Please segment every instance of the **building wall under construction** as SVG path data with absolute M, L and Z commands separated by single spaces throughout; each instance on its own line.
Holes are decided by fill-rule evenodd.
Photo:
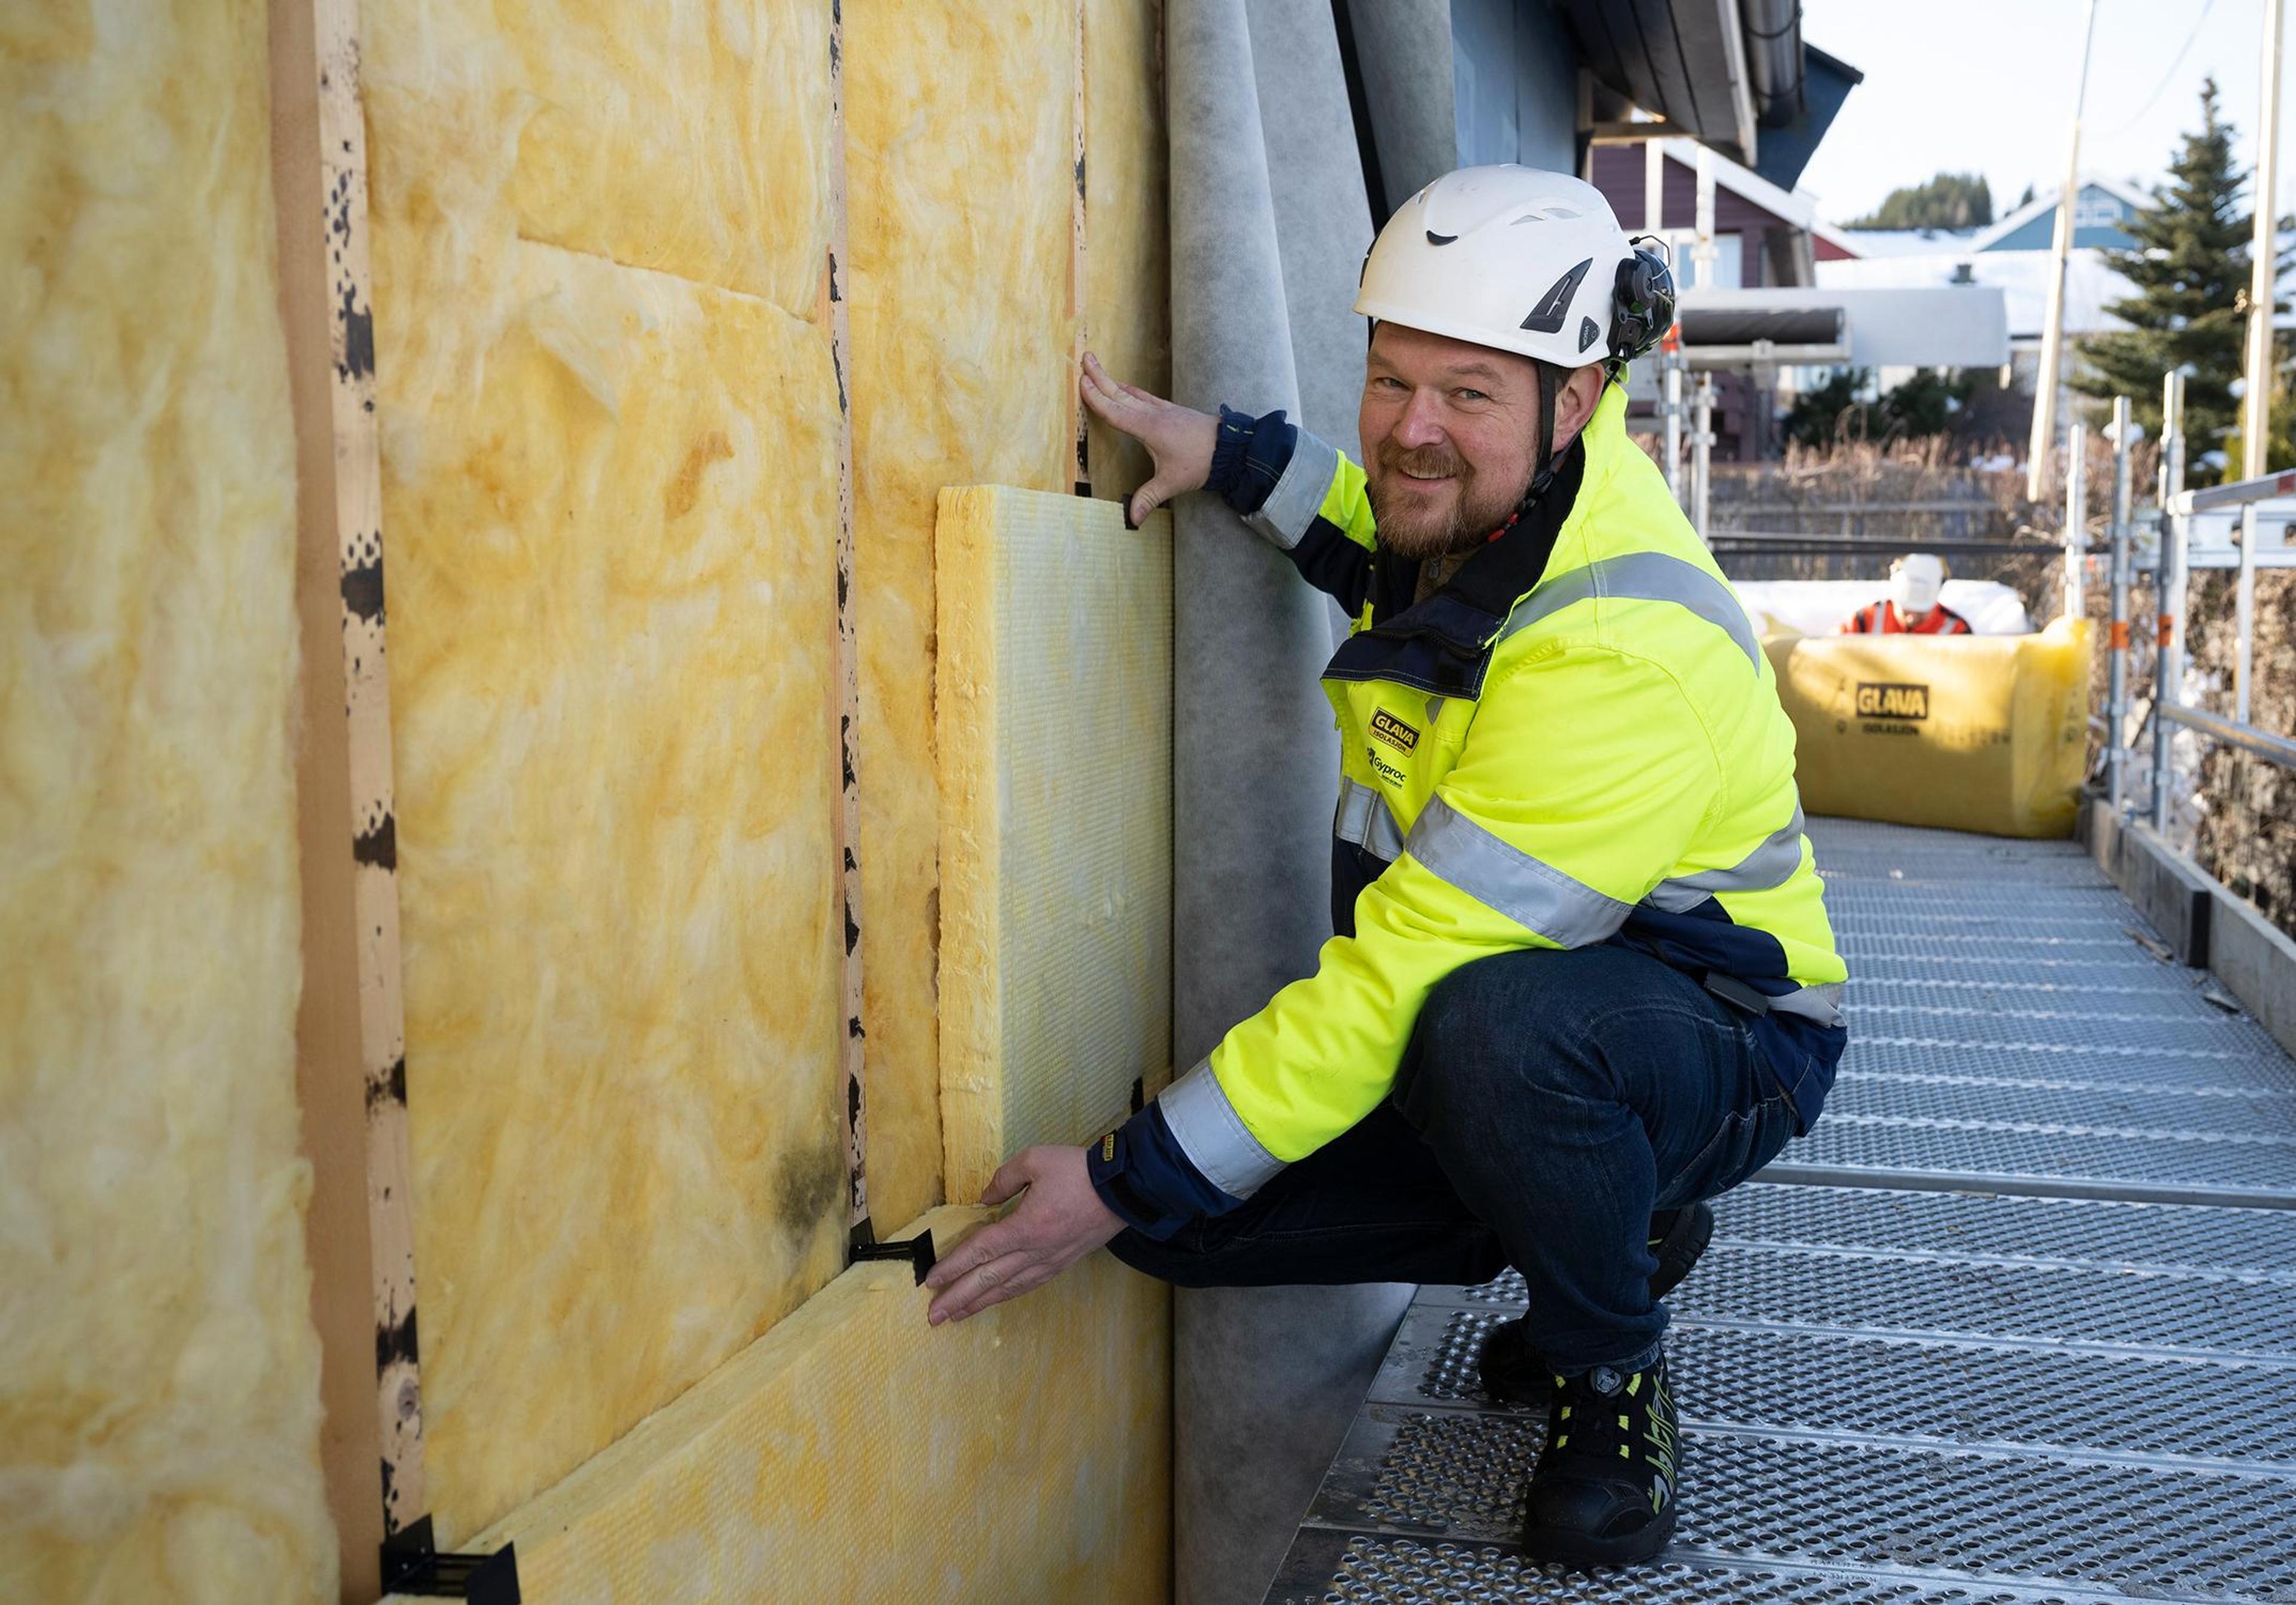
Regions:
M 583 4 L 469 9 L 370 0 L 367 72 L 414 1195 L 430 1506 L 450 1535 L 486 1527 L 631 1429 L 822 1288 L 841 1267 L 845 1213 L 836 863 L 835 552 L 840 382 L 853 419 L 869 1201 L 879 1228 L 895 1229 L 943 1196 L 935 1035 L 938 819 L 931 733 L 932 504 L 941 485 L 980 479 L 1070 489 L 1077 6 L 849 6 L 844 20 L 851 371 L 833 369 L 825 278 L 832 214 L 828 0 L 769 0 L 729 22 L 665 5 L 634 56 Z M 1104 3 L 1107 71 L 1085 78 L 1113 177 L 1103 311 L 1113 357 L 1153 381 L 1161 346 L 1152 12 Z
M 426 1462 L 433 1512 L 451 1534 L 473 1531 L 581 1462 L 793 1307 L 840 1269 L 844 1235 L 832 686 L 839 410 L 827 328 L 808 319 L 826 263 L 827 12 L 808 3 L 750 7 L 745 39 L 676 6 L 617 25 L 648 45 L 627 58 L 580 4 L 471 9 L 374 0 L 365 7 L 377 345 Z
M 1128 378 L 1167 383 L 1160 18 L 1155 0 L 845 4 L 843 126 L 832 98 L 832 0 L 603 6 L 588 0 L 366 0 L 360 9 L 399 906 L 427 1510 L 445 1544 L 514 1532 L 534 1576 L 562 1575 L 601 1543 L 648 1546 L 622 1598 L 690 1597 L 750 1532 L 784 1527 L 792 1586 L 838 1593 L 865 1563 L 1047 1598 L 1089 1576 L 1125 1597 L 1159 1598 L 1168 1580 L 1169 1306 L 1165 1291 L 1103 1261 L 1012 1310 L 934 1332 L 897 1266 L 848 1271 L 836 544 L 848 496 L 858 559 L 846 611 L 858 632 L 867 1173 L 876 1231 L 896 1236 L 945 1197 L 935 998 L 993 979 L 940 972 L 932 734 L 934 499 L 950 483 L 1120 494 L 1145 463 L 1097 431 L 1079 468 L 1071 364 L 1087 340 Z M 0 86 L 16 148 L 0 222 L 40 337 L 8 344 L 6 452 L 12 672 L 0 684 L 11 856 L 0 872 L 12 968 L 0 1170 L 12 1222 L 0 1421 L 0 1594 L 144 1600 L 332 1597 L 295 1105 L 295 451 L 274 250 L 264 7 L 145 4 L 0 23 Z M 683 1475 L 655 1422 L 704 1385 L 713 1405 L 779 1445 L 745 1502 L 645 1500 Z M 945 1543 L 1023 1421 L 1037 1448 L 1000 1538 Z M 832 1511 L 937 1510 L 930 1544 L 894 1523 L 855 1542 Z M 829 250 L 842 220 L 851 249 L 832 290 Z M 853 1402 L 824 1416 L 797 1377 Z M 572 1499 L 606 1524 L 549 1526 Z M 840 364 L 832 292 L 852 317 Z M 319 1278 L 371 1274 L 319 1255 Z

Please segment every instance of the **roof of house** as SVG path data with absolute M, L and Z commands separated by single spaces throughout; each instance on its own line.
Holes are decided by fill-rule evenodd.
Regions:
M 1904 230 L 1853 229 L 1819 222 L 1812 231 L 1855 258 L 1936 255 L 1970 249 L 1976 230 L 1911 229 Z
M 2041 332 L 2052 256 L 2042 251 L 1972 252 L 1964 240 L 1960 247 L 1924 255 L 1901 255 L 1818 263 L 1818 285 L 1830 289 L 1917 287 L 1954 285 L 1963 269 L 1969 274 L 1961 284 L 1993 288 L 2003 294 L 2009 338 L 2013 341 L 2035 338 Z M 2104 307 L 2130 293 L 2129 283 L 2111 268 L 2095 248 L 2072 250 L 2067 263 L 2065 328 L 2075 334 L 2098 332 L 2123 326 Z
M 1996 242 L 2013 233 L 2036 218 L 2048 214 L 2056 207 L 2059 191 L 2053 188 L 2011 211 L 1988 227 L 1977 232 L 1968 243 L 1971 250 L 1983 251 L 1991 249 Z M 2155 204 L 2152 197 L 2137 185 L 2128 181 L 2099 174 L 2082 174 L 2079 189 L 2100 188 L 2135 209 L 2148 210 Z
M 1742 165 L 1710 149 L 1708 154 L 1712 163 L 1716 185 L 1727 189 L 1785 222 L 1805 230 L 1815 225 L 1816 198 L 1806 190 L 1784 191 Z M 1667 158 L 1695 172 L 1702 147 L 1695 141 L 1672 136 L 1659 142 Z

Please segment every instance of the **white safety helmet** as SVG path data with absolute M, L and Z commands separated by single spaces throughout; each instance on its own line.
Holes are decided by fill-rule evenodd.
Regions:
M 1912 552 L 1893 561 L 1890 572 L 1893 602 L 1900 614 L 1912 620 L 1927 615 L 1939 602 L 1948 569 L 1941 558 L 1931 553 Z
M 1600 361 L 1610 373 L 1654 347 L 1673 322 L 1674 289 L 1664 258 L 1629 241 L 1601 192 L 1576 177 L 1512 165 L 1463 168 L 1435 180 L 1406 203 L 1382 228 L 1366 259 L 1356 310 L 1372 318 L 1530 356 L 1566 371 Z

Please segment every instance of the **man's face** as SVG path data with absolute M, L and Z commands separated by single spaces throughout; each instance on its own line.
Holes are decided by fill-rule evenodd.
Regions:
M 1421 559 L 1471 548 L 1505 521 L 1527 492 L 1535 471 L 1538 400 L 1536 364 L 1528 357 L 1390 323 L 1380 324 L 1372 341 L 1359 417 L 1359 432 L 1380 544 L 1405 557 Z

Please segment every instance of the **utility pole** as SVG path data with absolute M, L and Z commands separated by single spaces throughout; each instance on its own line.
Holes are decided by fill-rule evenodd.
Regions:
M 2065 179 L 2058 201 L 2046 299 L 2043 340 L 2029 451 L 2028 499 L 2038 503 L 2049 495 L 2062 358 L 2064 298 L 2069 258 L 2079 198 L 2080 129 L 2095 20 L 2095 0 L 2086 0 L 2082 45 L 2075 104 L 2068 145 Z
M 2243 421 L 2243 479 L 2261 477 L 2271 471 L 2267 457 L 2269 410 L 2275 379 L 2272 319 L 2276 287 L 2276 144 L 2283 0 L 2264 0 L 2259 152 L 2253 192 L 2254 225 Z

